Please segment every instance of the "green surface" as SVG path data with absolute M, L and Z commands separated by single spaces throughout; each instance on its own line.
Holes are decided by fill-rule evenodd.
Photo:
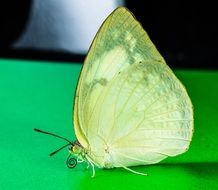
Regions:
M 67 168 L 65 162 L 68 154 L 67 149 L 59 153 L 53 157 L 48 157 L 48 154 L 60 147 L 65 143 L 58 139 L 34 132 L 35 127 L 61 135 L 73 140 L 75 139 L 72 124 L 72 116 L 73 98 L 75 89 L 81 66 L 80 64 L 61 64 L 56 63 L 10 60 L 0 60 L 0 140 L 1 144 L 0 149 L 0 189 L 36 189 L 45 190 L 54 189 L 58 190 L 97 189 L 173 189 L 218 189 L 218 71 L 175 70 L 176 74 L 183 82 L 187 88 L 194 106 L 195 130 L 193 141 L 188 152 L 179 156 L 167 159 L 157 165 L 134 167 L 135 170 L 148 173 L 148 176 L 141 176 L 130 173 L 122 169 L 113 169 L 109 170 L 97 169 L 95 178 L 91 178 L 91 170 L 86 170 L 85 165 L 81 165 L 72 170 Z

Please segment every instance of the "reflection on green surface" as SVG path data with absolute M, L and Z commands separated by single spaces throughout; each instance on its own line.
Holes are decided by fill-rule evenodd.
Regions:
M 83 164 L 72 170 L 68 169 L 65 164 L 68 153 L 64 150 L 52 158 L 47 155 L 65 143 L 55 138 L 38 134 L 33 131 L 35 127 L 59 134 L 73 140 L 75 139 L 72 126 L 72 115 L 73 97 L 81 65 L 59 64 L 36 62 L 20 61 L 0 60 L 0 140 L 1 144 L 0 149 L 0 189 L 47 189 L 59 189 L 63 190 L 86 189 L 170 189 L 218 189 L 218 153 L 217 149 L 218 145 L 217 137 L 218 133 L 218 105 L 217 101 L 218 89 L 218 71 L 211 71 L 177 70 L 176 74 L 184 83 L 191 97 L 194 106 L 195 114 L 195 131 L 193 141 L 188 152 L 179 156 L 166 159 L 160 164 L 156 165 L 135 167 L 135 170 L 148 173 L 148 176 L 139 176 L 120 168 L 111 170 L 97 169 L 95 178 L 91 178 L 91 170 L 86 170 Z

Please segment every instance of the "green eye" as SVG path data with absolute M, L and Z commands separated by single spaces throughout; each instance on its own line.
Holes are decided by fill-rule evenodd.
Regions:
M 81 152 L 81 148 L 79 146 L 75 145 L 72 147 L 72 150 L 73 154 L 80 154 Z

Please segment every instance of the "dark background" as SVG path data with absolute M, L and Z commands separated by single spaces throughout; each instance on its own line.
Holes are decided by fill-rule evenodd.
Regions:
M 218 31 L 217 12 L 215 2 L 213 3 L 209 1 L 200 1 L 196 3 L 192 3 L 183 1 L 146 1 L 134 0 L 136 1 L 127 0 L 125 5 L 133 12 L 136 17 L 142 24 L 155 44 L 170 66 L 174 67 L 191 68 L 218 69 L 217 46 L 218 41 L 217 37 Z M 77 61 L 83 62 L 85 55 L 61 52 L 33 50 L 26 49 L 22 50 L 10 48 L 15 40 L 19 38 L 19 37 L 25 29 L 31 10 L 32 0 L 26 0 L 19 1 L 13 0 L 9 0 L 0 3 L 0 57 L 45 60 L 74 62 Z

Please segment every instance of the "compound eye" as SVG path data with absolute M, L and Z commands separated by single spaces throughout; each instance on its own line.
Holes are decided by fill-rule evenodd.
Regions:
M 68 149 L 71 153 L 73 150 L 73 146 L 71 144 Z
M 72 150 L 75 154 L 78 150 L 79 149 L 75 146 L 74 147 L 73 145 Z

